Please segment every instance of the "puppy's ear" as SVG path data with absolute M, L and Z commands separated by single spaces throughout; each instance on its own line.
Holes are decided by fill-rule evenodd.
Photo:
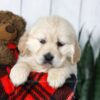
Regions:
M 76 63 L 80 60 L 80 49 L 78 41 L 76 39 L 75 46 L 75 52 L 73 56 L 73 62 Z
M 18 50 L 19 50 L 21 55 L 24 56 L 25 55 L 29 55 L 29 51 L 26 44 L 28 37 L 28 33 L 26 31 L 24 34 L 20 39 L 18 45 Z
M 75 44 L 73 44 L 69 45 L 68 49 L 66 50 L 68 51 L 67 56 L 67 60 L 71 62 L 73 64 L 77 63 L 80 59 L 80 48 L 77 40 L 75 40 Z

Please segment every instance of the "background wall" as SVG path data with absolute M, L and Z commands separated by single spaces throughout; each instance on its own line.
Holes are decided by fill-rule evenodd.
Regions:
M 82 48 L 87 40 L 89 33 L 88 33 L 84 31 L 89 31 L 90 33 L 93 29 L 93 35 L 91 41 L 94 48 L 94 49 L 96 56 L 100 47 L 100 14 L 100 0 L 0 0 L 0 10 L 8 10 L 13 12 L 24 17 L 26 19 L 27 23 L 27 27 L 33 26 L 31 25 L 41 16 L 46 16 L 51 15 L 49 16 L 55 15 L 59 15 L 69 20 L 75 28 L 76 30 L 77 36 L 81 27 L 84 26 L 84 30 L 81 38 L 81 42 Z

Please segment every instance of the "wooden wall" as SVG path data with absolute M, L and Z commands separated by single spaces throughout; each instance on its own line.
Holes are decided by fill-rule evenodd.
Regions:
M 87 29 L 90 33 L 93 29 L 94 31 L 91 41 L 94 48 L 96 55 L 100 47 L 99 42 L 100 44 L 100 0 L 0 0 L 0 10 L 8 10 L 13 12 L 24 17 L 26 19 L 27 23 L 27 27 L 33 26 L 31 25 L 41 16 L 46 16 L 51 15 L 49 16 L 56 15 L 62 16 L 68 20 L 72 23 L 76 30 L 77 35 L 80 28 L 84 25 L 84 29 L 81 40 L 82 48 L 87 40 L 89 33 L 85 32 Z

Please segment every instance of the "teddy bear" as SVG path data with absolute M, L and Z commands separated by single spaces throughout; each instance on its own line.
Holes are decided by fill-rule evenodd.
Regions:
M 20 38 L 23 34 L 25 30 L 26 26 L 26 24 L 25 20 L 21 17 L 9 11 L 0 11 L 0 65 L 14 65 L 16 62 L 17 57 L 15 57 L 15 54 L 17 55 L 19 54 L 16 54 L 18 52 L 17 47 L 18 42 Z

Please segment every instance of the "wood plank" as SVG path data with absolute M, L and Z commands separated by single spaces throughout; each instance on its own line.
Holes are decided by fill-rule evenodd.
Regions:
M 0 10 L 6 10 L 11 11 L 15 13 L 20 15 L 20 0 L 0 0 Z
M 92 44 L 94 48 L 95 53 L 99 52 L 98 51 L 99 48 L 100 50 L 100 43 L 99 45 L 100 41 L 100 0 L 83 0 L 82 6 L 82 10 L 80 24 L 81 27 L 84 23 L 84 30 L 88 30 L 90 32 L 93 30 L 94 30 L 93 35 L 91 41 Z M 84 45 L 86 42 L 88 38 L 88 36 L 90 33 L 83 32 L 85 33 L 82 34 L 81 43 L 83 49 Z
M 26 20 L 27 22 L 27 26 L 31 26 L 40 16 L 48 16 L 49 14 L 49 12 L 50 0 L 23 0 L 22 5 L 22 15 Z
M 77 33 L 79 29 L 79 24 L 80 10 L 80 1 L 82 0 L 52 0 L 52 15 L 58 15 L 63 17 L 69 20 L 75 28 L 76 30 Z

